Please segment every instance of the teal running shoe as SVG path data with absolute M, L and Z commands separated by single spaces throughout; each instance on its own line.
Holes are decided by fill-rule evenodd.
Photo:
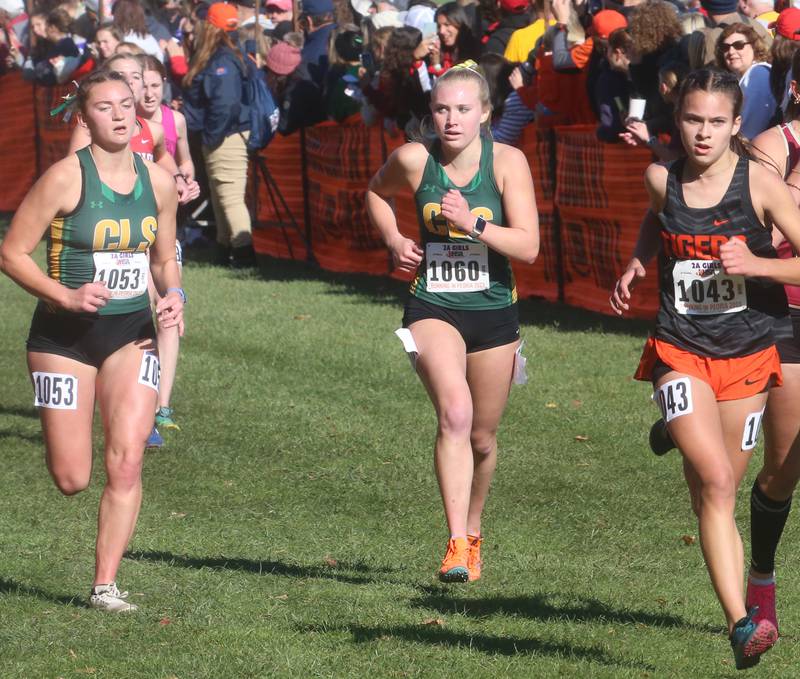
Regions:
M 730 637 L 730 641 L 734 654 L 736 669 L 747 669 L 759 663 L 761 655 L 774 646 L 778 638 L 778 633 L 773 623 L 766 619 L 756 622 L 753 618 L 758 612 L 757 606 L 750 609 L 747 615 L 736 623 Z
M 157 428 L 154 426 L 150 435 L 147 440 L 146 444 L 146 448 L 159 448 L 164 445 L 164 441 Z
M 155 425 L 163 429 L 180 431 L 180 427 L 173 421 L 173 409 L 168 407 L 160 407 L 156 413 L 155 418 Z
M 466 538 L 451 538 L 448 543 L 446 554 L 438 574 L 440 582 L 468 582 L 469 578 L 469 571 L 468 567 L 469 555 L 469 544 Z

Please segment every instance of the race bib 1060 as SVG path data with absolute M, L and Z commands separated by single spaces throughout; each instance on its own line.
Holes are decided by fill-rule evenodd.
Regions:
M 719 260 L 681 260 L 675 262 L 673 269 L 675 308 L 678 313 L 685 315 L 704 315 L 739 312 L 747 308 L 747 299 L 744 276 L 738 275 L 729 275 L 725 273 Z
M 470 292 L 490 289 L 488 262 L 488 249 L 484 243 L 428 243 L 426 247 L 426 286 L 428 292 Z
M 95 268 L 94 282 L 104 282 L 109 291 L 112 299 L 126 299 L 140 296 L 147 291 L 149 268 L 146 253 L 120 252 L 95 252 L 93 256 Z

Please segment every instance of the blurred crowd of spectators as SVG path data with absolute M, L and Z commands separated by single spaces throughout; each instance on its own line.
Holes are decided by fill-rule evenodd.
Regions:
M 165 103 L 181 109 L 193 87 L 201 87 L 202 111 L 185 111 L 190 132 L 204 135 L 204 145 L 212 146 L 235 128 L 240 133 L 247 122 L 236 101 L 248 71 L 240 66 L 248 57 L 263 71 L 280 113 L 278 131 L 284 134 L 327 120 L 385 126 L 390 132 L 411 137 L 420 134 L 434 80 L 456 63 L 472 58 L 482 66 L 492 91 L 494 138 L 512 144 L 526 125 L 596 124 L 599 140 L 649 147 L 662 159 L 675 158 L 681 151 L 673 120 L 672 103 L 682 78 L 692 69 L 708 66 L 735 72 L 745 95 L 743 134 L 750 139 L 784 117 L 794 98 L 790 87 L 792 58 L 800 42 L 800 10 L 781 0 L 683 0 L 515 0 L 460 0 L 443 4 L 427 0 L 234 0 L 214 15 L 215 30 L 208 30 L 211 4 L 202 0 L 0 0 L 0 62 L 5 70 L 21 69 L 24 77 L 43 85 L 65 84 L 100 66 L 114 53 L 150 54 L 165 67 Z

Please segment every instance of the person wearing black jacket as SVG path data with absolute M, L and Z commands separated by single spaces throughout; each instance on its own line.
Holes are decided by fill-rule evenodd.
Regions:
M 484 45 L 483 53 L 494 53 L 503 55 L 513 32 L 529 25 L 531 21 L 530 4 L 529 0 L 499 0 L 500 18 L 497 23 L 489 26 L 482 40 Z
M 245 59 L 238 47 L 235 32 L 238 27 L 236 6 L 215 2 L 209 8 L 206 21 L 201 23 L 196 39 L 196 49 L 184 80 L 184 112 L 189 130 L 200 134 L 217 230 L 217 242 L 221 256 L 226 259 L 229 252 L 234 266 L 250 266 L 256 262 L 252 245 L 251 220 L 245 201 L 248 160 L 246 141 L 249 134 L 250 109 L 244 101 L 244 87 L 247 74 Z
M 282 133 L 288 134 L 300 128 L 314 125 L 326 119 L 323 91 L 328 71 L 328 46 L 331 34 L 338 26 L 335 22 L 333 0 L 305 0 L 302 4 L 301 24 L 305 33 L 305 42 L 301 51 L 301 61 L 286 85 L 283 105 L 288 115 L 284 117 L 285 127 L 280 128 Z

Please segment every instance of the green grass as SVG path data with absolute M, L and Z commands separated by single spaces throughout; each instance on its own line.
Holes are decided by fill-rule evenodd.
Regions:
M 0 284 L 5 313 L 0 332 L 0 450 L 0 677 L 11 677 L 558 677 L 724 677 L 736 675 L 698 544 L 686 545 L 681 536 L 697 534 L 676 453 L 658 460 L 647 450 L 646 433 L 656 414 L 647 385 L 632 381 L 646 326 L 534 301 L 521 303 L 531 382 L 514 388 L 500 433 L 500 463 L 485 518 L 485 576 L 470 586 L 441 586 L 433 578 L 448 537 L 432 468 L 433 411 L 392 332 L 399 324 L 403 285 L 380 279 L 332 274 L 273 260 L 253 276 L 191 262 L 186 265 L 187 327 L 173 403 L 183 431 L 168 437 L 168 446 L 146 456 L 144 504 L 137 532 L 118 576 L 141 610 L 127 617 L 99 613 L 84 607 L 92 574 L 95 513 L 104 475 L 98 454 L 92 488 L 73 499 L 59 496 L 44 469 L 42 440 L 25 366 L 24 343 L 34 301 L 4 277 Z M 749 676 L 795 677 L 800 603 L 796 520 L 791 518 L 779 556 L 779 607 L 784 637 Z M 744 530 L 754 465 L 740 495 L 739 522 Z

